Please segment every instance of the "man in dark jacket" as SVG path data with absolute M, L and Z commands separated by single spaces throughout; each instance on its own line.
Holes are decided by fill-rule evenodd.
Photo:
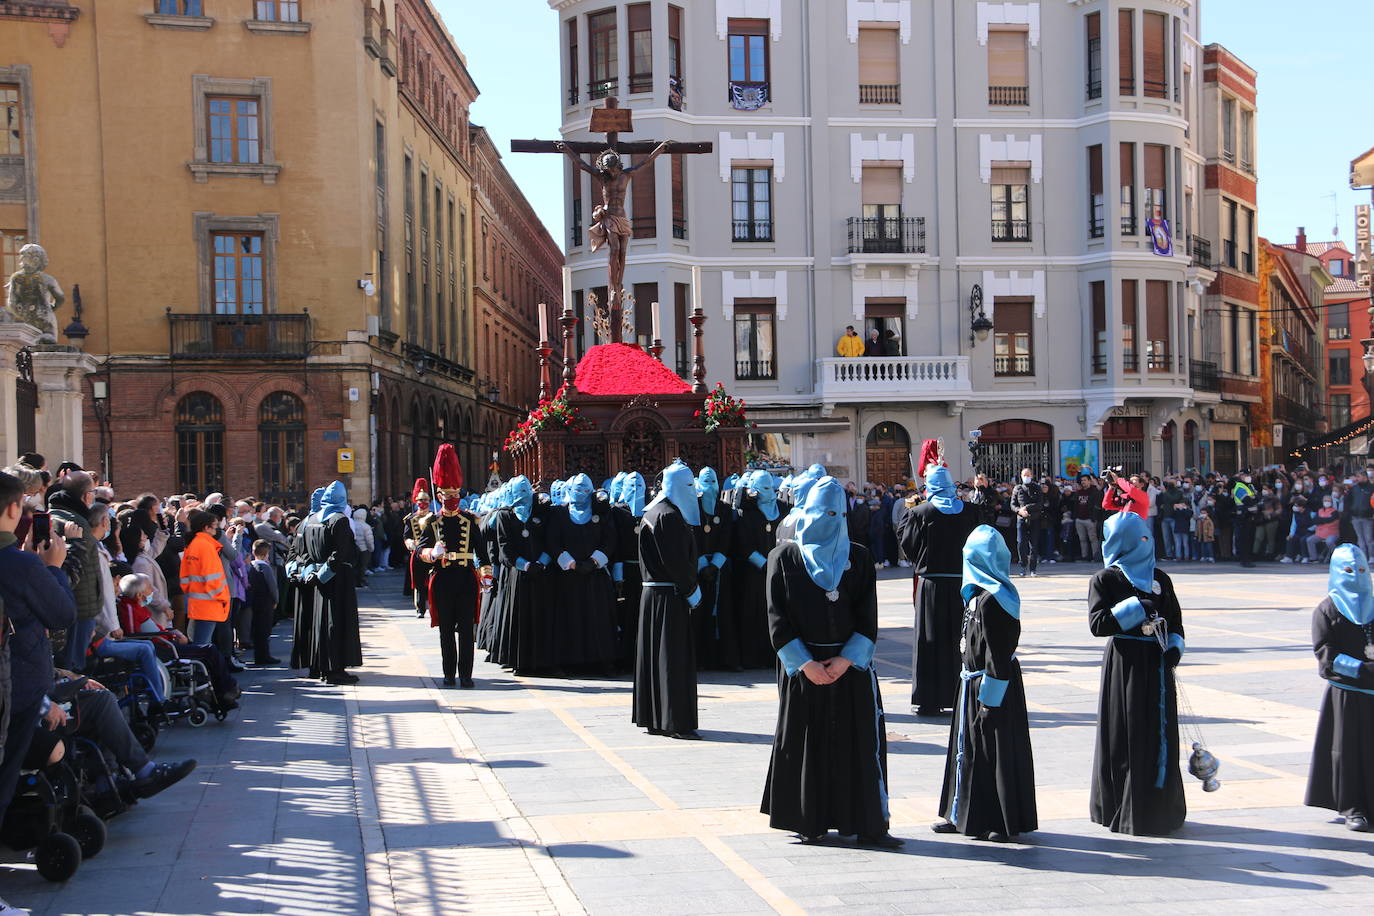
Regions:
M 1037 541 L 1045 507 L 1044 495 L 1030 468 L 1022 468 L 1021 481 L 1013 488 L 1010 506 L 1016 517 L 1017 552 L 1020 558 L 1022 576 L 1036 576 L 1038 558 Z
M 65 722 L 65 712 L 47 701 L 46 692 L 54 683 L 54 669 L 48 631 L 70 628 L 76 620 L 76 606 L 66 574 L 61 569 L 68 547 L 62 538 L 54 537 L 47 542 L 33 545 L 33 551 L 22 549 L 13 534 L 22 514 L 23 485 L 12 475 L 0 473 L 0 595 L 12 633 L 5 641 L 10 652 L 10 721 L 4 744 L 5 754 L 0 766 L 0 816 L 8 803 L 18 778 L 20 766 L 41 718 L 47 728 L 56 728 Z
M 89 509 L 93 501 L 94 481 L 85 471 L 74 471 L 66 476 L 47 499 L 54 529 L 60 521 L 64 526 L 67 545 L 79 562 L 81 572 L 70 585 L 76 602 L 77 619 L 68 631 L 65 652 L 59 661 L 63 667 L 78 672 L 84 669 L 86 656 L 102 606 L 102 600 L 99 580 L 101 560 L 88 517 Z
M 1360 549 L 1368 556 L 1374 548 L 1374 506 L 1370 503 L 1374 495 L 1374 486 L 1366 471 L 1355 471 L 1354 482 L 1347 492 L 1344 502 L 1344 510 L 1350 520 Z

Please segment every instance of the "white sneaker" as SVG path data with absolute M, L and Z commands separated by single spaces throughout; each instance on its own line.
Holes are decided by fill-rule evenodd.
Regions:
M 1280 562 L 1284 564 L 1290 564 L 1294 562 L 1294 560 L 1287 556 L 1281 558 Z

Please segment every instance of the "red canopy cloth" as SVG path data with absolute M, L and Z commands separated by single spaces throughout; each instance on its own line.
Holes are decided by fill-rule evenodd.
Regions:
M 591 395 L 686 394 L 692 391 L 691 385 L 639 347 L 622 343 L 599 344 L 589 348 L 576 367 L 575 386 L 580 393 Z

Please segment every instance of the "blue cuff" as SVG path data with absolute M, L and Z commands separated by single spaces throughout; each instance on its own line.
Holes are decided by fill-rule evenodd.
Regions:
M 42 702 L 40 706 L 39 715 L 39 719 L 46 715 L 50 710 L 52 706 L 52 701 L 48 696 L 44 695 L 42 698 Z
M 874 653 L 875 647 L 874 642 L 865 636 L 856 632 L 846 641 L 839 654 L 851 662 L 852 667 L 863 670 L 870 667 Z
M 694 589 L 692 593 L 685 597 L 690 609 L 691 608 L 695 608 L 701 603 L 702 595 L 700 587 L 699 586 Z
M 1355 679 L 1360 676 L 1362 669 L 1362 663 L 1354 657 L 1345 654 L 1341 654 L 1336 657 L 1332 664 L 1332 668 L 1336 673 L 1348 678 Z
M 754 551 L 749 555 L 748 559 L 756 568 L 763 569 L 766 565 L 767 559 L 764 555 L 757 551 Z
M 619 583 L 624 581 L 624 562 L 617 562 L 612 567 L 612 577 L 614 582 Z
M 699 573 L 707 565 L 708 561 L 708 557 L 704 555 L 698 557 L 697 569 Z
M 711 564 L 713 565 L 718 569 L 722 568 L 728 558 L 722 553 L 716 552 L 711 559 Z
M 979 691 L 978 699 L 984 706 L 997 708 L 1001 706 L 1009 684 L 1008 680 L 998 679 L 984 674 Z
M 515 562 L 514 565 L 516 569 L 523 572 L 527 570 L 531 562 L 522 557 L 518 557 Z
M 327 583 L 333 579 L 336 575 L 335 571 L 326 564 L 320 564 L 317 575 L 319 582 L 323 583 Z
M 778 650 L 777 654 L 786 672 L 790 676 L 796 674 L 805 663 L 814 660 L 804 643 L 799 638 L 793 640 Z
M 557 561 L 559 566 L 566 571 L 572 567 L 576 562 L 574 558 L 567 551 L 563 551 L 558 556 Z
M 604 568 L 609 564 L 609 560 L 606 554 L 600 550 L 592 551 L 591 557 L 597 564 L 599 567 Z
M 552 559 L 548 553 L 544 551 L 539 557 L 537 561 L 541 564 L 546 566 L 550 564 Z
M 1174 633 L 1169 636 L 1165 651 L 1169 649 L 1177 649 L 1181 658 L 1184 654 L 1186 650 L 1186 644 L 1184 639 L 1180 634 Z
M 1118 602 L 1110 611 L 1117 621 L 1122 631 L 1126 632 L 1137 627 L 1147 619 L 1146 611 L 1138 598 L 1133 596 Z

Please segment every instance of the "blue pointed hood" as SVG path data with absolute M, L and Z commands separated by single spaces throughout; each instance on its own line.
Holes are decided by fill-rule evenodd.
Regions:
M 966 604 L 972 596 L 975 586 L 981 588 L 994 596 L 1001 607 L 1013 618 L 1020 619 L 1020 602 L 1019 593 L 1010 578 L 1011 554 L 1004 538 L 992 527 L 980 524 L 970 534 L 963 548 L 963 572 L 961 596 Z
M 662 502 L 668 502 L 678 509 L 687 523 L 694 527 L 700 525 L 700 513 L 695 479 L 689 467 L 679 459 L 664 470 L 661 489 L 649 506 Z
M 590 477 L 584 473 L 579 473 L 566 482 L 564 494 L 570 517 L 575 524 L 581 525 L 587 523 L 593 516 L 593 500 L 594 488 Z
M 717 474 L 713 468 L 705 466 L 697 477 L 695 487 L 700 500 L 702 511 L 708 514 L 713 514 L 720 495 L 720 486 Z
M 928 499 L 941 513 L 955 515 L 962 511 L 964 504 L 961 500 L 957 498 L 955 484 L 947 467 L 941 466 L 931 471 L 925 478 Z
M 725 480 L 722 486 L 723 491 L 728 492 L 735 490 L 737 487 L 741 478 L 739 474 L 730 474 Z
M 566 485 L 563 480 L 555 480 L 551 483 L 549 492 L 551 503 L 556 506 L 561 506 L 565 504 L 565 495 Z
M 321 521 L 329 521 L 336 516 L 349 514 L 350 508 L 346 488 L 341 481 L 335 480 L 324 489 L 320 507 Z
M 842 485 L 833 477 L 825 476 L 812 485 L 803 504 L 797 528 L 797 541 L 801 549 L 805 569 L 814 583 L 827 592 L 836 589 L 849 563 L 850 543 L 846 518 L 847 494 Z
M 626 478 L 628 476 L 626 472 L 620 470 L 612 479 L 607 489 L 608 498 L 613 505 L 620 500 L 620 492 Z
M 320 510 L 325 492 L 325 488 L 321 487 L 314 490 L 310 498 L 310 514 L 317 514 Z
M 824 468 L 817 464 L 813 465 L 791 480 L 793 506 L 785 521 L 794 524 L 800 521 L 802 508 L 810 491 L 819 480 L 826 476 Z
M 1104 568 L 1117 567 L 1123 572 L 1134 587 L 1140 591 L 1151 592 L 1154 584 L 1155 550 L 1153 538 L 1146 522 L 1133 512 L 1121 511 L 1108 518 L 1104 526 L 1103 554 Z
M 1363 626 L 1374 621 L 1374 590 L 1366 556 L 1355 544 L 1343 544 L 1333 549 L 1329 567 L 1328 594 L 1341 614 L 1356 625 Z
M 645 509 L 646 485 L 644 478 L 638 471 L 627 473 L 621 483 L 619 490 L 619 504 L 624 505 L 632 516 L 636 518 L 642 517 Z
M 777 519 L 780 512 L 777 502 L 777 491 L 775 479 L 769 472 L 761 470 L 757 470 L 748 475 L 746 486 L 750 495 L 754 496 L 757 506 L 766 519 L 771 521 Z
M 523 523 L 528 522 L 532 513 L 534 497 L 533 487 L 527 477 L 522 475 L 514 478 L 508 483 L 508 505 L 516 517 Z

